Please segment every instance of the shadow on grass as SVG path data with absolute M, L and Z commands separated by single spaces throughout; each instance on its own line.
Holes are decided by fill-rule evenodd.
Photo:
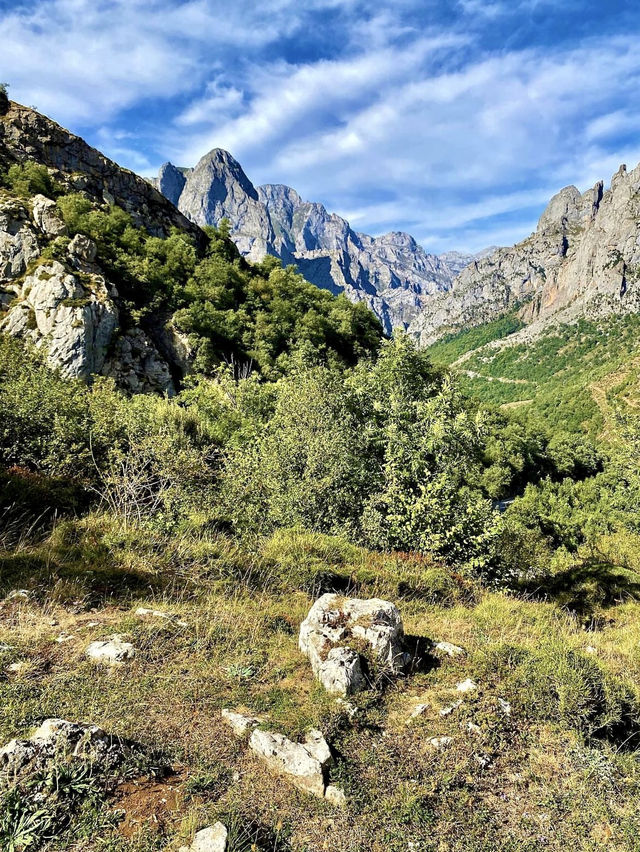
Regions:
M 520 585 L 519 590 L 537 600 L 553 600 L 583 621 L 588 629 L 596 629 L 606 623 L 606 619 L 594 616 L 598 609 L 610 607 L 628 600 L 640 600 L 640 575 L 634 572 L 597 559 L 593 559 L 571 567 L 552 576 L 526 582 Z
M 146 593 L 161 593 L 171 582 L 171 578 L 157 576 L 147 572 L 124 567 L 107 559 L 97 559 L 93 548 L 74 547 L 72 553 L 61 553 L 45 545 L 15 552 L 0 552 L 0 596 L 5 596 L 12 591 L 22 588 L 32 593 L 36 599 L 56 600 L 61 603 L 81 603 L 88 608 L 101 606 L 111 602 L 128 599 Z

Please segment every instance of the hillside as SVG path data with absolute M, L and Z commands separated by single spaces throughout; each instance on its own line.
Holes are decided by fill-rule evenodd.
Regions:
M 376 350 L 381 337 L 381 327 L 365 307 L 320 291 L 271 258 L 257 266 L 243 260 L 225 232 L 212 229 L 206 233 L 185 218 L 165 198 L 142 179 L 111 162 L 80 139 L 34 111 L 11 102 L 0 123 L 0 329 L 47 350 L 49 362 L 70 377 L 110 376 L 125 390 L 174 393 L 189 372 L 210 372 L 225 362 L 240 370 L 277 371 L 299 346 L 307 341 L 321 358 L 334 357 L 354 363 L 360 355 Z

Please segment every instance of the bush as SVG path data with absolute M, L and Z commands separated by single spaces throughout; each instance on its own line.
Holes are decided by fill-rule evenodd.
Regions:
M 55 198 L 61 190 L 49 173 L 48 169 L 44 166 L 31 161 L 20 164 L 14 164 L 9 167 L 5 180 L 6 186 L 17 195 L 24 198 L 29 198 L 37 194 L 41 194 L 50 198 Z

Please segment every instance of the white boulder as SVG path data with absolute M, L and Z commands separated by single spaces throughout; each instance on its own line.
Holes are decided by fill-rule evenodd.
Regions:
M 109 665 L 115 665 L 130 661 L 135 655 L 135 647 L 130 643 L 123 641 L 121 636 L 115 635 L 111 640 L 101 641 L 94 641 L 86 649 L 86 656 L 95 661 Z
M 403 671 L 407 661 L 407 656 L 403 649 L 404 632 L 401 617 L 395 604 L 378 599 L 362 600 L 346 598 L 329 593 L 322 596 L 315 602 L 301 626 L 299 637 L 299 649 L 309 658 L 314 674 L 331 694 L 346 695 L 357 691 L 365 686 L 360 655 L 350 644 L 366 643 L 379 663 L 391 674 L 397 675 Z

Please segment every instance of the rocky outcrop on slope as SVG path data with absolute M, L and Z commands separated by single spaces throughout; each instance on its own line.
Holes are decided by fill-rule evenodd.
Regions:
M 530 237 L 513 247 L 500 249 L 487 257 L 473 261 L 457 278 L 446 298 L 438 298 L 412 325 L 410 329 L 424 345 L 436 340 L 444 332 L 490 320 L 509 310 L 517 309 L 528 328 L 508 338 L 511 343 L 535 337 L 551 323 L 572 322 L 581 317 L 636 311 L 640 308 L 640 166 L 630 172 L 622 165 L 612 179 L 610 188 L 605 191 L 602 181 L 583 194 L 574 186 L 565 188 L 553 197 L 540 218 L 537 229 Z
M 197 240 L 203 239 L 200 231 L 188 220 L 150 183 L 134 173 L 121 167 L 90 146 L 81 138 L 73 134 L 42 114 L 11 101 L 8 110 L 0 118 L 0 167 L 7 168 L 12 164 L 33 161 L 45 165 L 55 179 L 69 191 L 82 191 L 99 203 L 117 204 L 130 213 L 136 223 L 161 236 L 166 236 L 173 226 L 189 230 Z
M 0 304 L 4 311 L 0 316 L 0 330 L 45 350 L 48 363 L 70 378 L 88 379 L 95 374 L 112 376 L 120 386 L 132 392 L 144 391 L 175 392 L 169 365 L 143 329 L 121 330 L 117 291 L 96 262 L 96 246 L 90 239 L 80 234 L 62 243 L 56 259 L 40 255 L 54 236 L 64 236 L 64 225 L 52 200 L 37 195 L 28 202 L 10 198 L 0 201 Z
M 455 275 L 470 256 L 456 255 L 451 264 L 447 260 L 425 252 L 409 234 L 393 232 L 376 238 L 354 231 L 346 220 L 327 211 L 321 204 L 304 201 L 294 189 L 275 183 L 255 188 L 236 160 L 226 151 L 215 149 L 200 160 L 194 169 L 179 169 L 169 163 L 164 165 L 154 183 L 191 220 L 201 225 L 216 225 L 225 217 L 231 222 L 231 234 L 241 252 L 252 260 L 260 260 L 267 254 L 276 255 L 286 264 L 295 264 L 306 280 L 334 293 L 344 293 L 353 301 L 364 301 L 380 319 L 387 334 L 395 328 L 408 328 L 434 295 L 449 289 Z

